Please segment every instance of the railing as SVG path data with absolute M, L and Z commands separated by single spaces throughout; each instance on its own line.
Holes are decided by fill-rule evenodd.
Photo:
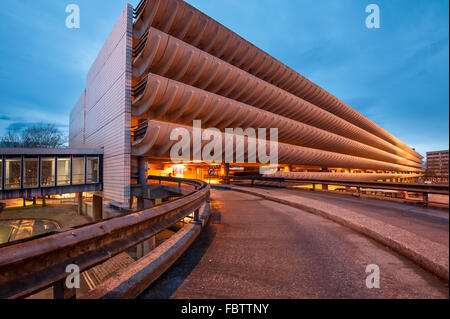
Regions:
M 195 187 L 195 191 L 179 199 L 148 209 L 118 217 L 87 225 L 63 230 L 57 233 L 39 238 L 31 238 L 19 244 L 0 247 L 0 299 L 11 298 L 24 298 L 47 288 L 54 287 L 54 298 L 74 297 L 73 290 L 68 291 L 65 284 L 65 280 L 69 274 L 66 270 L 67 265 L 77 265 L 81 273 L 151 238 L 194 212 L 194 222 L 199 220 L 199 211 L 202 205 L 209 202 L 210 189 L 208 184 L 200 181 L 163 177 L 149 177 L 149 179 L 189 185 Z
M 140 14 L 142 10 L 143 10 L 147 1 L 148 0 L 141 0 L 137 7 L 133 10 L 134 18 L 137 18 Z
M 149 78 L 145 77 L 137 83 L 133 88 L 132 86 L 132 95 L 134 100 L 136 100 L 140 95 L 144 93 L 147 85 L 148 79 Z
M 142 51 L 144 49 L 147 42 L 148 31 L 144 33 L 144 34 L 140 39 L 138 43 L 137 43 L 133 49 L 133 58 L 136 58 Z
M 131 134 L 132 140 L 133 142 L 138 140 L 144 138 L 148 128 L 148 121 L 141 123 L 131 128 Z
M 247 176 L 232 176 L 228 177 L 223 177 L 224 181 L 230 182 L 243 181 L 250 181 L 253 186 L 256 181 L 272 182 L 282 184 L 286 183 L 294 184 L 313 185 L 312 191 L 316 189 L 316 185 L 330 185 L 350 187 L 355 187 L 359 196 L 362 188 L 371 189 L 378 189 L 402 191 L 419 193 L 423 194 L 424 205 L 428 207 L 428 195 L 432 194 L 449 195 L 449 185 L 439 185 L 415 183 L 402 183 L 380 182 L 368 182 L 360 181 L 354 182 L 350 181 L 328 180 L 306 179 L 287 178 L 279 177 L 248 176 Z

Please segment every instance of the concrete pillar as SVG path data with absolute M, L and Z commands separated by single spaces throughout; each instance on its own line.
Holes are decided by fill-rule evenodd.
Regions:
M 228 177 L 230 176 L 230 165 L 229 163 L 225 163 L 225 176 Z
M 156 236 L 153 236 L 152 238 L 141 243 L 136 246 L 136 255 L 138 259 L 139 259 L 145 256 L 149 253 L 154 249 L 156 248 Z
M 134 197 L 132 196 L 130 196 L 129 201 L 129 209 L 133 209 L 133 207 Z
M 140 157 L 139 160 L 139 184 L 144 185 L 148 184 L 147 183 L 147 171 L 148 173 L 147 167 L 148 163 L 147 158 L 143 157 Z
M 94 221 L 99 221 L 103 219 L 103 199 L 102 197 L 97 195 L 93 195 L 93 207 L 92 205 Z
M 154 249 L 156 248 L 156 236 L 153 236 L 152 238 L 143 242 L 143 252 L 144 256 L 146 255 Z
M 37 197 L 33 197 L 33 205 L 37 205 L 36 198 Z
M 141 243 L 137 245 L 136 248 L 136 255 L 137 259 L 139 259 L 143 257 L 144 256 L 143 253 L 143 244 Z
M 62 300 L 63 299 L 76 299 L 76 289 L 71 289 L 67 288 L 66 284 L 65 279 L 56 283 L 53 287 L 53 298 L 56 299 Z
M 200 221 L 200 209 L 196 209 L 198 210 L 195 210 L 194 214 L 194 218 L 192 222 L 195 223 L 199 223 Z
M 81 215 L 83 214 L 83 193 L 81 192 L 79 193 L 78 194 L 78 214 Z
M 322 190 L 328 190 L 328 184 L 322 184 Z M 326 168 L 322 168 L 322 172 L 328 172 L 328 169 Z
M 142 196 L 137 196 L 137 210 L 143 210 L 144 208 L 144 197 Z

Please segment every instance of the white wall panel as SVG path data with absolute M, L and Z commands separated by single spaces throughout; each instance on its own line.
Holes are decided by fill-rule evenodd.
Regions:
M 131 83 L 132 71 L 131 67 L 133 10 L 131 5 L 127 5 L 89 71 L 86 80 L 86 103 L 80 108 L 80 100 L 75 106 L 71 114 L 70 133 L 70 147 L 102 148 L 104 152 L 104 199 L 123 203 L 127 203 L 130 195 L 131 138 L 130 134 L 131 112 Z

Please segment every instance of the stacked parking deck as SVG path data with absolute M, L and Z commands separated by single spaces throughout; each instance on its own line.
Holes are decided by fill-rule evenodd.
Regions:
M 422 156 L 377 125 L 332 95 L 188 4 L 180 0 L 145 0 L 137 7 L 134 27 L 132 124 L 146 122 L 148 127 L 145 133 L 133 143 L 133 155 L 164 159 L 170 159 L 170 150 L 175 141 L 170 141 L 170 132 L 177 127 L 183 126 L 192 134 L 192 120 L 202 120 L 202 128 L 215 127 L 224 132 L 225 128 L 279 128 L 279 164 L 301 165 L 309 167 L 355 169 L 409 173 L 421 172 L 422 166 Z M 252 156 L 246 152 L 245 160 Z M 245 138 L 245 144 L 251 139 Z

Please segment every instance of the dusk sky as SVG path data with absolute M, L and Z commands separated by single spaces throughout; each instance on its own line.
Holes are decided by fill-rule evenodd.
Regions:
M 383 0 L 319 0 L 188 0 L 188 2 L 336 96 L 424 155 L 426 151 L 449 149 L 449 0 Z M 55 123 L 64 130 L 68 130 L 69 113 L 85 86 L 86 74 L 127 2 L 122 0 L 14 0 L 4 3 L 0 12 L 0 136 L 9 127 L 23 127 L 38 122 Z M 377 3 L 381 10 L 381 29 L 369 29 L 365 27 L 366 5 Z M 67 29 L 65 7 L 72 3 L 79 5 L 81 12 L 81 29 Z M 135 7 L 139 0 L 129 1 Z

